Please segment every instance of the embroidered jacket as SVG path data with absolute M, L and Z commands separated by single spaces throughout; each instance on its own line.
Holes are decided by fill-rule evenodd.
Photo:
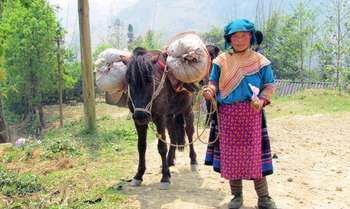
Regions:
M 259 88 L 260 92 L 259 97 L 266 99 L 269 104 L 271 100 L 272 95 L 275 90 L 274 78 L 271 63 L 267 58 L 260 54 L 249 49 L 244 55 L 239 54 L 223 53 L 214 60 L 210 76 L 210 82 L 215 85 L 217 90 L 216 94 L 216 98 L 219 103 L 228 104 L 239 101 L 250 101 L 251 97 L 253 94 L 249 84 Z

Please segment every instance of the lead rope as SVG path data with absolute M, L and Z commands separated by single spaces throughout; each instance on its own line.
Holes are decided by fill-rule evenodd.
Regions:
M 151 113 L 153 102 L 157 97 L 161 91 L 164 86 L 166 75 L 168 71 L 166 67 L 162 75 L 159 85 L 158 86 L 156 90 L 155 87 L 155 80 L 153 77 L 153 91 L 150 102 L 144 107 L 146 108 L 136 108 L 133 101 L 131 97 L 130 87 L 128 85 L 128 97 L 131 103 L 133 108 L 133 112 L 138 111 L 145 112 L 149 114 L 149 115 L 153 115 Z
M 206 127 L 208 127 L 210 123 L 210 117 L 216 112 L 218 117 L 218 110 L 217 103 L 214 98 L 211 98 L 210 101 L 211 105 L 210 106 L 210 110 L 208 114 L 209 116 L 207 121 L 205 122 L 204 127 L 201 133 L 199 133 L 199 125 L 201 109 L 200 106 L 200 102 L 198 107 L 199 111 L 197 118 L 196 129 L 196 138 L 201 142 L 204 144 L 209 145 L 216 143 L 219 139 L 219 135 L 218 133 L 214 141 L 211 142 L 207 142 L 201 138 L 205 131 Z M 217 116 L 217 124 L 219 130 L 220 124 L 219 119 Z M 199 95 L 201 95 L 203 91 L 202 89 L 199 93 Z
M 208 125 L 210 122 L 210 120 L 206 121 L 204 128 L 200 134 L 199 133 L 199 125 L 201 109 L 200 106 L 200 102 L 199 104 L 198 113 L 196 127 L 196 137 L 194 137 L 194 139 L 191 143 L 187 143 L 183 145 L 173 144 L 169 142 L 166 141 L 156 130 L 154 123 L 152 123 L 152 128 L 154 132 L 155 130 L 156 136 L 157 138 L 164 143 L 170 146 L 178 148 L 183 148 L 190 145 L 194 144 L 198 140 L 204 144 L 209 145 L 216 143 L 219 139 L 219 133 L 216 137 L 215 140 L 211 142 L 207 142 L 201 138 L 203 135 L 205 131 L 205 128 L 209 126 Z M 211 101 L 211 106 L 209 114 L 209 117 L 216 112 L 217 114 L 218 112 L 217 104 L 214 98 L 211 98 L 210 103 Z M 198 94 L 201 95 L 202 93 L 202 89 Z M 219 128 L 219 118 L 217 121 Z

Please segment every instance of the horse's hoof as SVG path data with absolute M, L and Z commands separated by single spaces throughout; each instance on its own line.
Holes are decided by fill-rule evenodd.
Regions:
M 130 186 L 136 187 L 141 185 L 142 184 L 142 180 L 138 180 L 134 178 L 133 178 L 131 182 L 130 181 Z
M 191 164 L 191 171 L 194 171 L 192 172 L 197 171 L 197 164 Z
M 160 185 L 160 190 L 168 190 L 170 186 L 170 182 L 161 182 Z

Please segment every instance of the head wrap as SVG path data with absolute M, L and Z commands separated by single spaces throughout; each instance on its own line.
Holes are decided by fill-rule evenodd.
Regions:
M 232 34 L 233 34 L 237 32 L 250 32 L 252 33 L 252 37 L 250 43 L 252 45 L 256 44 L 256 38 L 255 34 L 256 30 L 254 25 L 255 24 L 246 19 L 237 19 L 225 26 L 224 30 L 225 48 L 227 49 L 232 48 L 231 43 L 231 39 L 230 41 Z

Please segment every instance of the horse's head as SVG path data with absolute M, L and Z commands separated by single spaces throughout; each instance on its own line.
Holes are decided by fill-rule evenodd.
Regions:
M 160 67 L 158 63 L 159 57 L 162 55 L 160 54 L 148 52 L 142 48 L 136 48 L 133 52 L 133 56 L 128 60 L 127 67 L 128 65 L 126 76 L 128 87 L 129 100 L 130 108 L 133 113 L 133 118 L 137 124 L 144 125 L 148 123 L 151 119 L 151 111 L 153 103 L 155 88 L 155 81 L 154 74 Z
M 210 56 L 212 62 L 217 56 L 218 56 L 220 52 L 220 48 L 215 45 L 211 44 L 207 44 L 209 45 L 206 45 L 206 48 Z M 200 83 L 200 85 L 207 85 L 209 81 L 209 75 L 198 83 Z
M 207 46 L 206 44 L 206 49 L 207 49 L 211 58 L 211 60 L 215 59 L 218 55 L 220 51 L 219 47 L 216 47 L 218 46 L 212 44 L 208 44 Z

